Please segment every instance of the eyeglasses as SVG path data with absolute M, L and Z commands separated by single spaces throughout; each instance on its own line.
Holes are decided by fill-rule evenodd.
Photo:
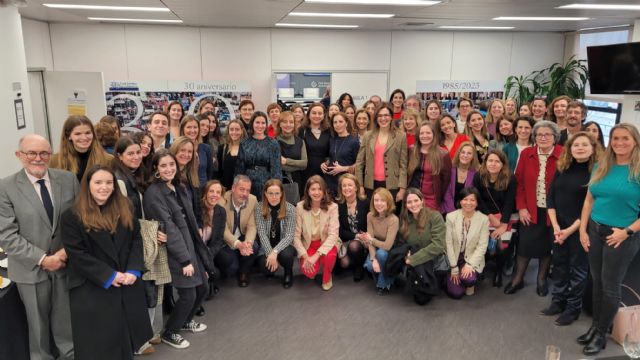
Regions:
M 267 192 L 266 195 L 270 197 L 276 197 L 281 195 L 281 192 Z
M 553 134 L 549 133 L 547 134 L 536 134 L 536 138 L 542 139 L 549 138 L 553 138 Z
M 51 152 L 41 151 L 43 152 L 36 152 L 32 151 L 26 152 L 20 151 L 21 153 L 25 155 L 28 160 L 35 160 L 38 156 L 42 159 L 44 160 L 48 159 L 51 155 Z

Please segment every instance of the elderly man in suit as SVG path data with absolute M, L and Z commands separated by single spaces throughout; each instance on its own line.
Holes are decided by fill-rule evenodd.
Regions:
M 0 247 L 4 248 L 8 256 L 8 273 L 10 278 L 16 282 L 21 297 L 26 309 L 29 331 L 30 354 L 32 360 L 67 359 L 74 359 L 68 295 L 65 271 L 67 256 L 61 244 L 59 221 L 61 214 L 71 206 L 79 189 L 79 185 L 75 175 L 70 172 L 47 168 L 51 153 L 51 147 L 47 140 L 38 135 L 28 135 L 19 140 L 19 149 L 15 154 L 22 164 L 24 169 L 0 181 Z
M 216 264 L 224 274 L 229 275 L 238 274 L 238 286 L 243 287 L 249 286 L 249 272 L 257 257 L 259 249 L 259 244 L 256 240 L 256 225 L 254 213 L 257 203 L 256 197 L 250 194 L 251 188 L 251 180 L 245 175 L 237 175 L 234 179 L 232 189 L 224 195 L 224 207 L 226 211 L 226 224 L 224 234 L 224 239 L 227 246 L 223 247 L 214 260 Z

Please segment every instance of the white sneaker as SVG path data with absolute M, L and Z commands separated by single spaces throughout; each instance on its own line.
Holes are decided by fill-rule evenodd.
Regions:
M 181 329 L 185 331 L 190 331 L 193 333 L 197 333 L 205 331 L 207 329 L 207 325 L 194 321 L 196 320 L 192 320 L 183 325 Z
M 179 334 L 177 333 L 164 333 L 161 338 L 163 343 L 178 349 L 182 349 L 186 348 L 190 346 L 190 343 Z

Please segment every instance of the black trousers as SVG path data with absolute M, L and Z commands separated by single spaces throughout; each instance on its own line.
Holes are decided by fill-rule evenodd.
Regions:
M 297 252 L 293 246 L 290 245 L 277 254 L 277 260 L 278 262 L 284 270 L 284 275 L 293 275 L 293 265 L 295 260 L 297 256 Z M 264 273 L 268 275 L 275 273 L 268 270 L 266 266 L 266 255 L 260 255 L 257 260 L 259 269 Z
M 259 249 L 259 245 L 256 240 L 253 244 L 253 254 L 248 256 L 242 256 L 239 250 L 233 249 L 225 245 L 214 258 L 214 262 L 217 268 L 226 276 L 232 276 L 238 273 L 245 274 L 250 273 L 251 268 L 256 260 Z
M 604 333 L 609 329 L 618 310 L 621 298 L 621 284 L 629 267 L 640 247 L 640 233 L 635 234 L 624 241 L 616 248 L 606 245 L 606 237 L 611 234 L 611 227 L 598 224 L 590 219 L 588 226 L 588 232 L 590 240 L 590 247 L 588 255 L 593 283 L 593 324 Z
M 557 304 L 566 305 L 565 309 L 571 311 L 580 312 L 582 308 L 582 300 L 586 286 L 589 268 L 588 256 L 580 244 L 579 236 L 579 232 L 577 231 L 568 237 L 562 245 L 554 243 L 552 260 L 553 268 L 553 272 L 552 276 L 554 281 L 551 289 L 552 297 L 552 301 Z
M 175 302 L 173 310 L 165 326 L 166 332 L 178 333 L 184 324 L 192 320 L 198 307 L 202 302 L 203 299 L 206 294 L 206 285 L 204 283 L 196 287 L 188 288 L 176 288 L 178 294 L 178 298 Z

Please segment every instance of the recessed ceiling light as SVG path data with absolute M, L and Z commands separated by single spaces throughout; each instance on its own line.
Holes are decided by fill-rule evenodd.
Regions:
M 575 4 L 570 4 L 557 7 L 555 8 L 560 9 L 575 9 L 596 10 L 640 10 L 640 5 L 630 4 L 583 4 L 573 3 Z
M 305 2 L 310 3 L 318 3 L 341 4 L 346 4 L 369 5 L 381 5 L 396 6 L 400 5 L 413 6 L 429 6 L 441 3 L 441 1 L 421 0 L 305 0 Z
M 507 27 L 487 26 L 439 26 L 440 29 L 448 29 L 469 30 L 510 30 L 516 28 L 514 27 Z
M 493 18 L 493 20 L 521 21 L 581 21 L 588 20 L 591 18 L 585 17 L 516 17 L 502 16 L 500 17 Z
M 392 14 L 369 14 L 347 13 L 324 13 L 302 12 L 292 12 L 288 14 L 289 16 L 304 17 L 328 17 L 351 18 L 390 18 L 396 15 Z
M 163 23 L 182 23 L 183 21 L 178 19 L 176 20 L 153 19 L 144 19 L 122 18 L 113 18 L 93 17 L 88 17 L 89 20 L 97 21 L 118 22 L 140 22 Z
M 74 9 L 97 10 L 107 10 L 130 11 L 136 11 L 159 12 L 170 12 L 170 9 L 165 7 L 144 7 L 122 6 L 113 6 L 91 5 L 69 4 L 51 4 L 47 3 L 42 5 L 50 8 L 69 9 Z
M 622 28 L 629 27 L 632 25 L 628 24 L 623 24 L 625 25 L 621 25 L 607 26 L 597 27 L 583 28 L 578 30 L 578 31 L 582 31 L 599 30 L 603 29 Z
M 280 27 L 297 27 L 318 28 L 341 28 L 345 29 L 350 28 L 357 28 L 360 26 L 356 25 L 343 25 L 321 24 L 304 24 L 284 23 L 276 23 L 275 26 Z

